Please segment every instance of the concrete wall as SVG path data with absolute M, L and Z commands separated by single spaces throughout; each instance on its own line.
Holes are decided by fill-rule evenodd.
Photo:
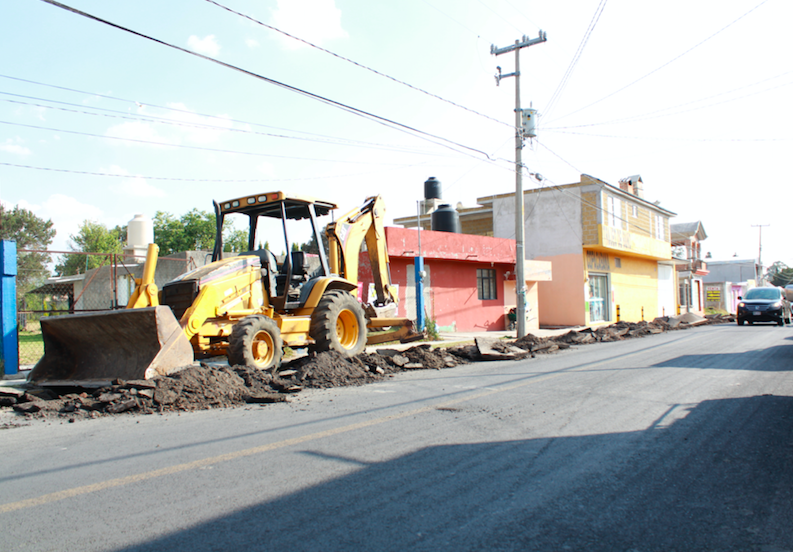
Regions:
M 425 258 L 424 265 L 428 276 L 424 281 L 425 307 L 428 315 L 440 327 L 449 331 L 485 331 L 504 330 L 507 326 L 506 312 L 514 305 L 514 290 L 511 305 L 504 302 L 507 298 L 501 283 L 507 279 L 507 272 L 514 269 L 513 265 L 455 261 Z M 399 286 L 398 316 L 416 320 L 415 274 L 413 257 L 392 257 L 390 263 L 391 283 Z M 477 294 L 477 268 L 495 269 L 497 298 L 493 300 L 479 300 Z M 367 290 L 373 280 L 368 255 L 362 254 L 360 258 L 359 278 L 361 290 Z
M 720 261 L 707 260 L 708 275 L 703 276 L 704 283 L 730 282 L 743 282 L 756 279 L 756 265 L 754 259 L 740 259 L 742 260 Z
M 538 260 L 551 261 L 553 268 L 553 280 L 549 282 L 539 282 L 538 289 L 539 324 L 543 326 L 573 326 L 586 324 L 585 282 L 584 281 L 585 274 L 584 255 L 577 253 L 547 257 Z
M 507 239 L 440 232 L 424 231 L 421 235 L 421 248 L 427 274 L 425 281 L 425 303 L 428 315 L 442 328 L 454 331 L 504 330 L 508 325 L 507 312 L 515 305 L 515 241 Z M 399 286 L 399 316 L 416 319 L 415 303 L 414 259 L 418 254 L 418 232 L 413 229 L 386 227 L 385 231 L 390 262 L 391 282 Z M 477 269 L 495 269 L 497 298 L 493 300 L 479 300 L 477 294 Z M 528 319 L 529 327 L 539 327 L 537 286 L 534 282 L 527 284 L 530 313 Z M 359 274 L 362 290 L 368 290 L 372 277 L 368 254 L 361 252 Z M 533 278 L 547 280 L 551 278 L 551 269 L 546 263 L 528 262 L 527 271 Z
M 658 284 L 658 262 L 636 258 L 610 256 L 611 264 L 611 281 L 612 301 L 615 307 L 620 305 L 620 320 L 635 322 L 642 320 L 651 320 L 660 315 L 659 307 Z M 620 260 L 620 267 L 616 266 L 616 259 Z M 673 315 L 673 312 L 667 312 L 666 315 Z M 617 320 L 615 316 L 612 320 Z
M 133 259 L 130 263 L 120 264 L 115 267 L 115 273 L 110 265 L 87 271 L 83 280 L 74 284 L 75 310 L 91 310 L 108 309 L 125 306 L 135 287 L 134 279 L 142 276 L 143 263 L 137 264 L 142 259 Z M 155 275 L 155 283 L 160 290 L 164 285 L 183 273 L 203 265 L 209 260 L 209 252 L 192 251 L 178 253 L 158 259 Z M 114 294 L 114 276 L 116 289 Z
M 582 249 L 582 206 L 579 188 L 570 188 L 564 193 L 552 188 L 532 191 L 524 194 L 525 240 L 525 259 L 545 259 L 552 256 L 580 253 Z M 493 199 L 493 217 L 494 237 L 515 239 L 515 208 L 514 197 L 500 196 Z

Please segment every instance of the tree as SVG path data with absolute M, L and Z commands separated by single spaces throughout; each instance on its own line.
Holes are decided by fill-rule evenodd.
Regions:
M 81 225 L 77 234 L 70 236 L 71 241 L 70 246 L 73 251 L 83 253 L 98 253 L 107 254 L 107 256 L 101 255 L 66 254 L 54 268 L 59 275 L 64 276 L 84 273 L 89 270 L 108 264 L 108 256 L 114 254 L 121 254 L 123 250 L 122 232 L 126 234 L 126 229 L 117 226 L 112 230 L 108 230 L 106 226 L 98 222 L 86 220 Z
M 316 236 L 312 234 L 311 239 L 305 243 L 300 246 L 300 250 L 312 254 L 319 254 L 319 249 L 317 243 Z M 320 233 L 324 251 L 325 251 L 326 255 L 329 249 L 328 239 L 325 231 L 323 229 Z
M 208 212 L 194 209 L 178 219 L 172 214 L 161 211 L 156 212 L 153 223 L 155 242 L 159 247 L 161 255 L 168 255 L 179 252 L 198 250 L 212 250 L 215 239 L 215 216 Z
M 46 250 L 56 235 L 52 221 L 39 218 L 30 211 L 16 206 L 10 209 L 0 203 L 0 239 L 15 241 L 17 250 Z M 47 265 L 50 261 L 50 256 L 45 253 L 20 253 L 17 260 L 17 301 L 21 305 L 22 296 L 46 279 L 49 273 Z
M 209 251 L 213 249 L 216 235 L 216 216 L 210 212 L 194 209 L 177 219 L 174 215 L 161 211 L 156 212 L 153 223 L 155 242 L 160 248 L 160 254 L 164 256 L 179 252 L 190 251 Z M 248 250 L 248 231 L 235 229 L 231 221 L 227 221 L 223 232 L 224 252 L 242 252 Z
M 770 282 L 773 285 L 783 287 L 789 284 L 793 283 L 793 268 L 788 267 L 788 266 L 780 261 L 778 261 L 770 265 L 766 273 L 766 280 Z
M 231 227 L 225 229 L 223 242 L 225 252 L 234 252 L 239 253 L 248 251 L 248 232 L 244 230 L 238 230 Z

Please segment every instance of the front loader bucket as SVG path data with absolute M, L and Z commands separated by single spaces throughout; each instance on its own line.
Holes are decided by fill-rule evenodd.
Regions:
M 415 332 L 412 321 L 406 318 L 371 318 L 367 326 L 368 331 L 367 340 L 367 345 L 379 344 L 398 340 L 403 343 L 407 343 L 419 340 L 424 338 L 424 334 Z
M 101 313 L 80 314 L 41 318 L 44 355 L 28 376 L 28 381 L 36 385 L 101 387 L 116 379 L 128 380 L 153 378 L 158 375 L 166 375 L 192 363 L 194 359 L 192 347 L 170 308 L 166 305 Z

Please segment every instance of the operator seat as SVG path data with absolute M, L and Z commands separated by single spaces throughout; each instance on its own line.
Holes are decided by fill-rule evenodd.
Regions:
M 240 253 L 240 256 L 249 255 L 259 257 L 261 266 L 261 279 L 264 290 L 267 292 L 270 302 L 275 295 L 276 289 L 276 276 L 278 273 L 276 258 L 273 253 L 266 249 L 259 249 Z
M 288 286 L 286 280 L 287 276 L 285 272 L 285 266 L 282 266 L 282 272 L 276 276 L 276 287 L 277 295 L 281 297 L 285 293 L 294 295 L 298 288 L 309 279 L 308 271 L 309 267 L 304 251 L 292 251 L 290 254 L 291 270 L 292 274 Z

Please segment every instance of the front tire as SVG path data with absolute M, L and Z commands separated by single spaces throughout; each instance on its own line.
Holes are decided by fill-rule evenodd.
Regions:
M 365 314 L 362 305 L 349 293 L 342 290 L 331 290 L 324 295 L 313 313 L 309 332 L 315 343 L 312 349 L 318 352 L 333 350 L 348 358 L 352 357 L 362 352 L 366 345 L 367 334 Z
M 283 353 L 283 343 L 277 323 L 266 316 L 256 315 L 244 318 L 234 326 L 229 340 L 228 357 L 230 365 L 244 365 L 253 367 L 260 370 L 274 372 L 280 365 Z
M 739 326 L 743 326 L 744 324 L 744 320 L 739 318 L 737 319 L 737 323 Z

